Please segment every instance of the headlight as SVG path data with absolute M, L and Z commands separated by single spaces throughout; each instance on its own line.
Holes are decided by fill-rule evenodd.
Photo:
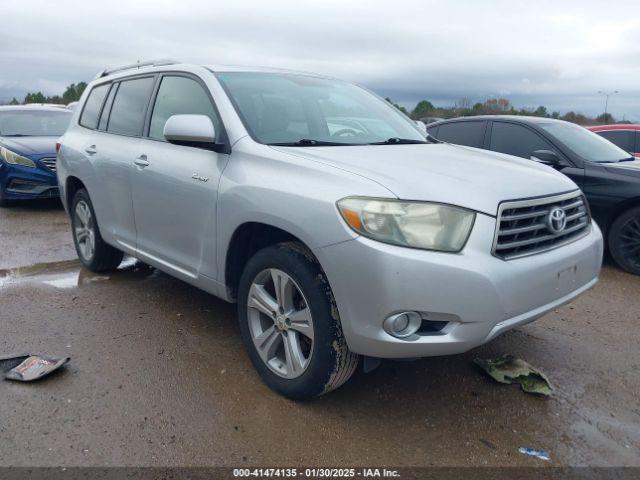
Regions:
M 475 218 L 475 213 L 462 208 L 436 203 L 349 197 L 336 202 L 339 210 L 347 224 L 359 234 L 378 241 L 402 246 L 447 252 L 459 252 L 464 246 L 470 234 Z
M 0 147 L 0 156 L 6 163 L 12 164 L 35 168 L 36 164 L 31 160 L 27 158 L 17 154 L 9 150 L 4 147 Z

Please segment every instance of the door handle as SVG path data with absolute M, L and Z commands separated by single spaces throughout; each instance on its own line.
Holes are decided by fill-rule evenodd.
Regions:
M 90 155 L 93 155 L 97 153 L 96 146 L 97 145 L 91 145 L 86 148 L 85 147 L 85 152 Z
M 134 164 L 140 168 L 144 168 L 150 165 L 150 161 L 147 161 L 147 156 L 143 154 L 138 157 L 134 160 Z

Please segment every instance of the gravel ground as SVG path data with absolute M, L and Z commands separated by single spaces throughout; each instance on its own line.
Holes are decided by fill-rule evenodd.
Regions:
M 0 354 L 27 352 L 69 355 L 72 360 L 66 369 L 37 384 L 0 383 L 0 466 L 286 466 L 390 465 L 395 466 L 532 466 L 617 465 L 640 466 L 640 333 L 640 279 L 605 264 L 599 285 L 585 295 L 532 324 L 506 333 L 488 344 L 463 355 L 423 359 L 413 362 L 387 362 L 370 374 L 359 373 L 342 389 L 315 401 L 296 403 L 279 397 L 262 384 L 244 352 L 237 327 L 235 307 L 153 269 L 129 260 L 116 273 L 98 276 L 80 268 L 75 258 L 66 215 L 56 203 L 0 209 Z M 490 357 L 507 353 L 520 357 L 543 370 L 554 385 L 554 395 L 548 399 L 524 394 L 518 387 L 495 384 L 472 363 L 475 356 Z M 517 452 L 520 446 L 549 450 L 551 462 L 532 459 Z

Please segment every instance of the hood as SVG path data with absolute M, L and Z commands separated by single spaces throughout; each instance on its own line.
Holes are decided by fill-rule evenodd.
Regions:
M 607 171 L 622 175 L 624 175 L 636 177 L 640 177 L 640 159 L 633 161 L 626 161 L 617 163 L 609 164 L 603 164 L 603 165 Z
M 562 193 L 578 189 L 577 185 L 567 177 L 550 167 L 528 160 L 479 149 L 443 144 L 397 145 L 332 147 L 272 147 L 279 151 L 321 162 L 368 178 L 384 186 L 400 199 L 441 202 L 464 207 L 496 216 L 499 203 L 506 200 L 513 200 Z
M 43 136 L 21 137 L 0 137 L 0 143 L 8 149 L 20 155 L 27 156 L 56 155 L 55 144 L 59 137 L 55 136 Z

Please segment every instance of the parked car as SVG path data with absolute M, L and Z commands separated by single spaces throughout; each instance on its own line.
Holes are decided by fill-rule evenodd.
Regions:
M 529 322 L 583 293 L 598 281 L 603 243 L 599 228 L 592 223 L 582 195 L 575 182 L 545 166 L 504 156 L 427 142 L 415 124 L 380 97 L 346 82 L 309 74 L 258 69 L 151 62 L 104 72 L 89 85 L 61 142 L 58 158 L 60 187 L 81 263 L 95 272 L 116 268 L 125 253 L 228 301 L 237 302 L 241 336 L 255 368 L 269 387 L 291 398 L 308 398 L 331 391 L 346 382 L 356 370 L 360 357 L 405 358 L 460 353 L 484 343 L 507 330 Z M 540 230 L 528 227 L 534 217 L 546 226 Z
M 71 112 L 58 106 L 26 105 L 22 106 L 0 106 L 0 206 L 5 206 L 15 200 L 23 200 L 58 197 L 58 184 L 56 176 L 56 141 L 65 131 L 71 117 Z
M 582 127 L 568 122 L 538 117 L 502 116 L 479 116 L 454 119 L 427 126 L 429 133 L 441 141 L 499 152 L 533 160 L 549 165 L 571 178 L 585 192 L 593 217 L 603 230 L 608 248 L 614 261 L 626 271 L 640 275 L 640 161 L 636 161 L 629 153 Z
M 628 152 L 636 158 L 640 158 L 640 125 L 626 124 L 618 124 L 616 125 L 605 125 L 588 127 L 589 130 L 605 138 L 624 150 Z
M 443 118 L 439 117 L 422 117 L 424 118 L 420 118 L 420 121 L 424 123 L 426 125 L 428 125 L 432 123 L 444 120 Z

